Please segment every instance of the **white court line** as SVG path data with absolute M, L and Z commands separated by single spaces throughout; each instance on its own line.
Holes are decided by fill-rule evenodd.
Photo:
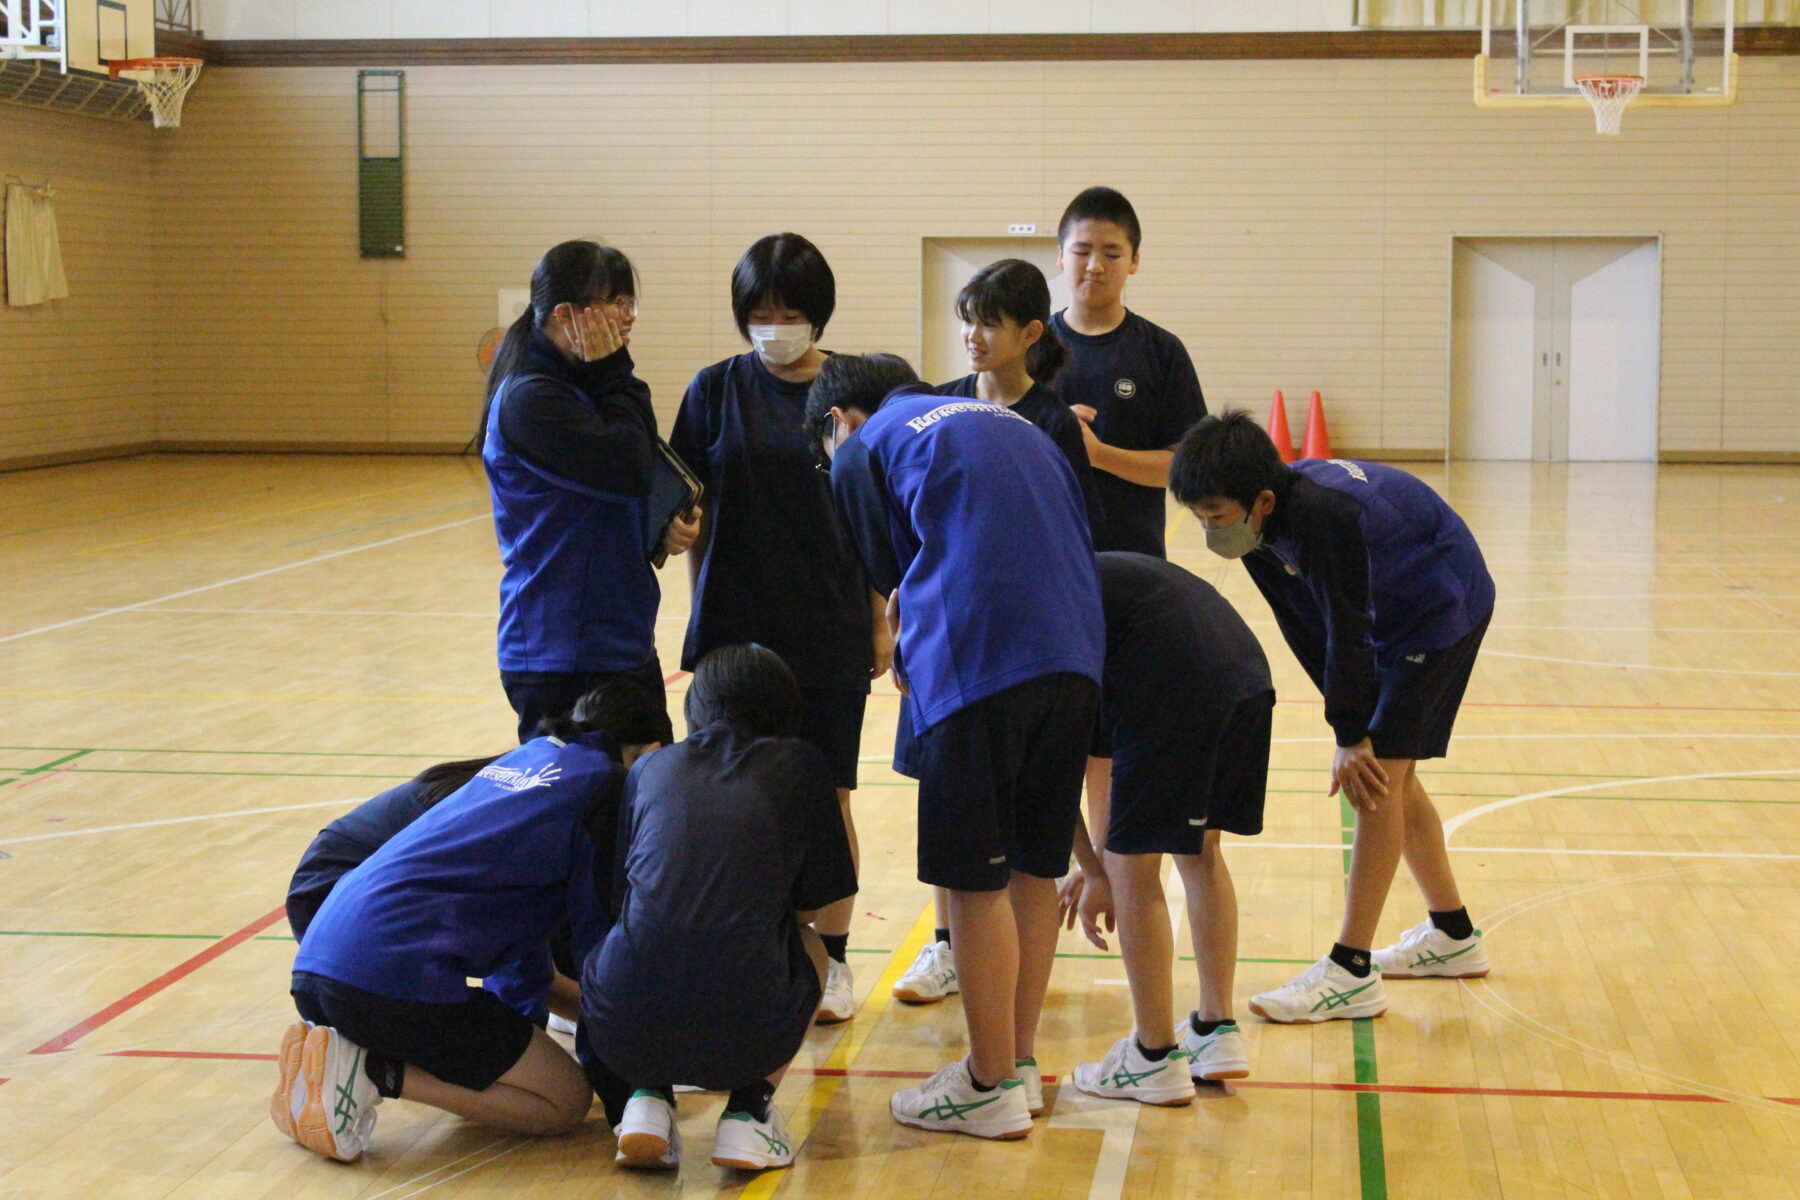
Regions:
M 430 611 L 334 610 L 259 608 L 229 608 L 163 607 L 157 609 L 158 613 L 267 616 L 278 615 L 325 616 L 344 616 L 470 618 L 497 619 L 497 610 L 480 612 Z M 1768 631 L 1769 632 L 1794 632 L 1791 630 Z
M 1800 677 L 1800 670 L 1761 670 L 1614 662 L 1499 651 L 1485 647 L 1481 653 L 1485 656 L 1614 669 L 1662 671 L 1722 675 L 1772 677 Z
M 1120 1200 L 1124 1195 L 1130 1158 L 1142 1104 L 1103 1099 L 1080 1093 L 1066 1075 L 1065 1085 L 1059 1088 L 1055 1111 L 1048 1124 L 1052 1129 L 1100 1130 L 1103 1135 L 1088 1194 L 1089 1200 Z
M 512 1139 L 509 1136 L 417 1176 L 382 1192 L 370 1196 L 366 1200 L 381 1200 L 385 1197 L 394 1196 L 394 1200 L 400 1200 L 419 1195 L 449 1181 L 462 1176 L 518 1151 L 531 1143 L 533 1139 L 525 1138 L 503 1151 L 468 1167 L 417 1189 L 395 1196 L 399 1189 L 443 1171 Z
M 326 801 L 153 820 L 11 838 L 0 836 L 0 843 L 10 845 L 144 828 L 327 807 L 354 807 L 365 798 Z
M 1757 592 L 1727 592 L 1723 593 L 1637 593 L 1592 595 L 1498 596 L 1495 604 L 1520 603 L 1550 603 L 1566 601 L 1608 601 L 1689 599 L 1758 601 L 1781 600 L 1800 600 L 1800 595 L 1788 594 L 1769 594 Z
M 1456 734 L 1453 739 L 1457 743 L 1468 741 L 1515 740 L 1545 741 L 1554 740 L 1685 740 L 1692 741 L 1715 740 L 1793 740 L 1800 737 L 1800 733 L 1716 733 L 1712 732 L 1690 733 L 1668 732 L 1532 733 L 1522 732 L 1502 734 Z M 1305 737 L 1273 738 L 1270 744 L 1336 744 L 1334 737 Z M 858 763 L 891 764 L 893 755 L 859 756 Z M 1499 775 L 1509 774 L 1505 769 L 1497 769 L 1486 774 Z
M 1778 628 L 1741 628 L 1725 626 L 1698 627 L 1648 626 L 1631 627 L 1611 625 L 1490 624 L 1490 631 L 1502 630 L 1517 631 L 1571 631 L 1640 634 L 1719 635 L 1783 635 L 1798 632 L 1794 626 Z
M 1495 801 L 1458 814 L 1443 821 L 1444 837 L 1447 847 L 1460 828 L 1481 817 L 1500 810 L 1542 799 L 1630 786 L 1663 784 L 1716 779 L 1751 778 L 1800 774 L 1799 768 L 1724 772 L 1707 772 L 1638 779 L 1606 781 L 1532 793 Z M 1685 853 L 1683 857 L 1700 856 Z
M 123 606 L 106 609 L 51 624 L 0 636 L 1 644 L 101 619 L 110 616 L 138 610 L 154 605 L 262 578 L 280 573 L 478 522 L 491 520 L 491 515 L 485 514 L 392 537 L 359 546 L 332 551 L 313 557 Z

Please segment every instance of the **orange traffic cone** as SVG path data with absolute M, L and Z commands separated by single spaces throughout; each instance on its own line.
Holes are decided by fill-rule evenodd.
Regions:
M 1283 392 L 1277 388 L 1273 394 L 1273 399 L 1267 424 L 1267 430 L 1277 449 L 1283 463 L 1292 463 L 1295 459 L 1293 444 L 1286 413 Z
M 1313 390 L 1301 457 L 1309 459 L 1328 459 L 1333 457 L 1325 420 L 1320 392 Z

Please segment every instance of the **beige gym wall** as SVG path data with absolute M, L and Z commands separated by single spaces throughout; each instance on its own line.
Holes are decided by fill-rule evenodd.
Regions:
M 1092 182 L 1114 183 L 1134 198 L 1148 230 L 1131 304 L 1187 341 L 1211 402 L 1266 407 L 1270 388 L 1324 391 L 1339 452 L 1417 454 L 1443 447 L 1449 246 L 1452 235 L 1649 234 L 1664 235 L 1663 453 L 1800 454 L 1800 304 L 1800 58 L 1745 58 L 1740 106 L 1723 112 L 1631 112 L 1621 139 L 1598 139 L 1583 113 L 1484 113 L 1471 104 L 1466 59 L 761 66 L 408 68 L 408 258 L 362 262 L 355 248 L 354 69 L 214 69 L 201 81 L 181 130 L 123 141 L 154 146 L 162 282 L 156 342 L 162 437 L 177 444 L 449 446 L 468 436 L 480 394 L 473 343 L 493 322 L 495 288 L 524 286 L 534 258 L 557 239 L 599 234 L 629 250 L 644 274 L 644 306 L 634 350 L 666 418 L 694 370 L 739 348 L 725 297 L 730 265 L 754 236 L 786 227 L 814 237 L 835 265 L 841 293 L 828 347 L 917 352 L 921 237 L 1000 234 L 1015 220 L 1050 229 L 1068 196 Z M 42 450 L 7 424 L 0 459 Z

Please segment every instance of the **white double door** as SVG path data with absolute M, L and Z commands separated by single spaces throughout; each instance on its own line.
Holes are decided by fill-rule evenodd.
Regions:
M 1660 242 L 1655 238 L 1458 238 L 1454 245 L 1449 425 L 1452 457 L 1464 459 L 1559 461 L 1654 461 L 1657 453 L 1660 340 Z

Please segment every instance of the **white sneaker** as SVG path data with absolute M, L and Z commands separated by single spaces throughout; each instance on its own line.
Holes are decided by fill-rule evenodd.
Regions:
M 1177 1032 L 1180 1046 L 1188 1055 L 1190 1077 L 1197 1081 L 1220 1081 L 1246 1078 L 1249 1074 L 1249 1064 L 1243 1036 L 1235 1021 L 1225 1021 L 1209 1035 L 1200 1035 L 1190 1021 L 1183 1020 Z
M 376 1122 L 375 1108 L 382 1100 L 365 1069 L 366 1051 L 330 1027 L 316 1025 L 307 1030 L 301 1052 L 301 1068 L 306 1096 L 295 1120 L 297 1140 L 314 1152 L 346 1163 L 361 1157 Z M 289 1047 L 284 1036 L 284 1053 Z
M 1379 966 L 1374 966 L 1367 978 L 1357 978 L 1326 956 L 1278 989 L 1256 995 L 1249 1002 L 1250 1009 L 1261 1017 L 1275 1023 L 1314 1023 L 1335 1019 L 1349 1019 L 1382 1016 L 1388 1008 Z
M 1073 1072 L 1074 1082 L 1081 1091 L 1103 1098 L 1127 1099 L 1158 1106 L 1180 1106 L 1190 1104 L 1196 1095 L 1189 1075 L 1187 1053 L 1178 1042 L 1162 1060 L 1151 1061 L 1138 1049 L 1136 1035 L 1128 1035 L 1115 1043 L 1102 1062 L 1077 1065 Z
M 854 981 L 851 969 L 847 963 L 830 960 L 822 997 L 815 1015 L 815 1024 L 835 1024 L 849 1020 L 855 1013 L 855 1002 L 853 992 Z
M 1029 1116 L 1035 1118 L 1042 1116 L 1045 1110 L 1043 1079 L 1041 1069 L 1035 1057 L 1015 1060 L 1015 1069 L 1024 1086 Z
M 304 1044 L 313 1024 L 305 1021 L 296 1021 L 284 1032 L 278 1056 L 279 1072 L 278 1081 L 270 1102 L 271 1119 L 279 1131 L 295 1141 L 300 1141 L 298 1121 L 306 1099 L 306 1085 L 303 1067 Z
M 953 1132 L 1000 1140 L 1014 1140 L 1025 1137 L 1032 1129 L 1023 1080 L 1016 1077 L 1003 1080 L 991 1091 L 982 1092 L 975 1089 L 965 1060 L 956 1060 L 916 1087 L 896 1092 L 890 1100 L 890 1113 L 901 1124 L 925 1130 Z
M 1428 917 L 1424 922 L 1406 931 L 1395 945 L 1374 952 L 1373 960 L 1386 978 L 1397 979 L 1436 977 L 1456 979 L 1486 977 L 1490 969 L 1480 929 L 1467 939 L 1455 939 L 1441 932 Z
M 630 1097 L 617 1129 L 617 1148 L 614 1163 L 633 1168 L 667 1169 L 679 1166 L 682 1143 L 674 1106 L 659 1093 L 640 1088 Z
M 717 1125 L 711 1161 L 718 1166 L 752 1171 L 790 1166 L 797 1152 L 785 1130 L 780 1113 L 770 1104 L 768 1121 L 759 1121 L 749 1112 L 727 1111 L 722 1114 Z
M 949 942 L 932 942 L 923 947 L 906 973 L 897 980 L 892 991 L 894 998 L 910 1004 L 927 1004 L 939 1002 L 947 996 L 960 991 L 952 950 Z
M 548 1015 L 547 1028 L 549 1032 L 572 1036 L 576 1034 L 578 1026 L 576 1021 L 552 1013 Z

